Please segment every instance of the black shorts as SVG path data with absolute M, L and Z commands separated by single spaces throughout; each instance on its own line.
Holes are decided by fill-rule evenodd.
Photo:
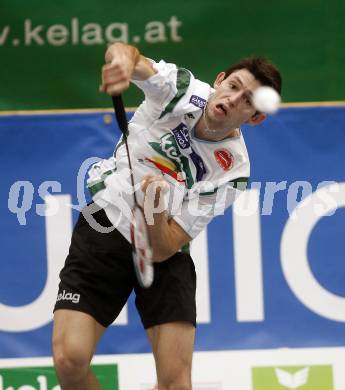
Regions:
M 90 227 L 81 212 L 74 228 L 70 249 L 64 266 L 60 273 L 60 281 L 57 299 L 54 310 L 63 309 L 70 309 L 88 313 L 106 328 L 116 319 L 134 288 L 136 295 L 135 303 L 145 329 L 157 325 L 169 322 L 182 321 L 188 322 L 196 326 L 196 306 L 195 301 L 196 277 L 194 264 L 189 254 L 180 252 L 163 262 L 154 264 L 155 279 L 150 288 L 144 289 L 138 284 L 133 263 L 131 244 L 115 229 L 110 233 L 100 233 Z M 102 226 L 112 226 L 105 212 L 102 208 L 93 215 Z

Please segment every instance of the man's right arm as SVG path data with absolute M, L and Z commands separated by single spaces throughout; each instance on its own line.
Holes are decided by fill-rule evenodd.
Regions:
M 133 46 L 119 42 L 111 45 L 107 50 L 105 56 L 106 63 L 102 69 L 102 83 L 99 90 L 110 95 L 117 95 L 129 88 L 131 79 L 136 80 L 146 80 L 157 73 L 150 62 L 146 57 L 142 56 L 137 48 Z

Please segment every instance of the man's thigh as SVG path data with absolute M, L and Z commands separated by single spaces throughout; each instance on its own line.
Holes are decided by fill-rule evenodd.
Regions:
M 54 357 L 59 358 L 61 354 L 62 356 L 82 361 L 91 360 L 98 342 L 106 328 L 100 324 L 91 316 L 85 313 L 74 310 L 68 310 L 63 309 L 55 311 L 54 315 L 53 342 Z

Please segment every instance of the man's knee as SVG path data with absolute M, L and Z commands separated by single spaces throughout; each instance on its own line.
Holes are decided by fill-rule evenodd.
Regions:
M 189 383 L 183 382 L 176 380 L 172 380 L 174 381 L 164 384 L 160 384 L 158 385 L 158 389 L 171 390 L 192 390 L 191 384 Z
M 67 379 L 72 377 L 74 380 L 82 378 L 87 376 L 89 368 L 91 357 L 88 352 L 84 349 L 82 345 L 79 345 L 72 342 L 67 342 L 61 338 L 53 338 L 53 351 L 54 365 L 56 370 L 59 377 Z
M 162 375 L 158 378 L 159 384 L 158 389 L 162 388 L 168 390 L 192 390 L 191 377 L 191 367 L 185 366 L 178 369 L 174 369 Z
M 167 390 L 192 390 L 192 388 L 190 384 L 184 383 L 174 382 L 176 383 L 173 383 L 167 387 Z

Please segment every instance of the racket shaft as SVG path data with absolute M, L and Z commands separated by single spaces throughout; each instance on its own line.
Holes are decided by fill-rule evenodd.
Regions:
M 116 118 L 121 131 L 124 135 L 125 136 L 127 136 L 128 132 L 128 124 L 125 110 L 121 95 L 117 95 L 119 96 L 112 96 L 113 107 L 114 107 Z

